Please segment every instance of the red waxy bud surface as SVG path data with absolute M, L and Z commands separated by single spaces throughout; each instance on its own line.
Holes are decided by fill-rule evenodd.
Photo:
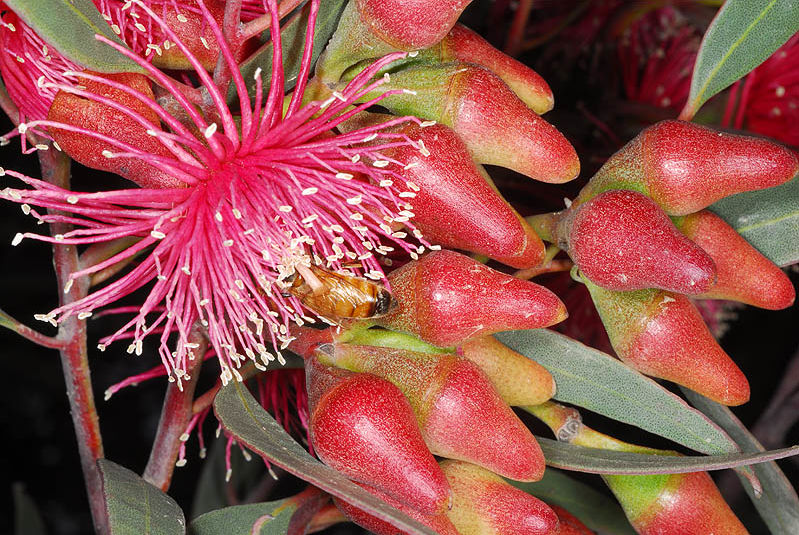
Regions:
M 147 133 L 147 129 L 133 118 L 107 104 L 66 92 L 61 90 L 56 96 L 48 112 L 48 120 L 89 130 L 118 140 L 150 154 L 171 158 L 171 154 L 160 141 Z M 120 149 L 88 135 L 77 132 L 51 128 L 50 133 L 58 144 L 71 158 L 88 167 L 118 174 L 144 187 L 181 187 L 183 183 L 140 159 L 105 157 L 104 152 L 118 153 Z M 82 81 L 86 91 L 99 95 L 137 114 L 152 124 L 154 129 L 160 129 L 160 118 L 137 98 L 123 91 L 95 81 L 86 79 Z M 139 74 L 123 73 L 119 74 L 104 74 L 103 77 L 127 86 L 149 98 L 155 98 L 148 78 Z
M 550 507 L 556 514 L 558 518 L 560 526 L 560 530 L 559 535 L 595 535 L 595 532 L 592 531 L 573 515 L 563 508 L 555 505 L 550 505 Z
M 478 34 L 462 25 L 458 24 L 454 26 L 450 32 L 441 42 L 440 56 L 443 61 L 459 61 L 481 65 L 494 73 L 502 79 L 525 104 L 538 114 L 542 114 L 552 109 L 554 105 L 554 96 L 549 86 L 543 78 L 529 67 L 495 48 Z
M 512 406 L 537 405 L 550 399 L 555 394 L 555 383 L 550 373 L 538 363 L 512 350 L 491 336 L 487 336 L 470 341 L 460 346 L 459 354 L 478 365 L 490 380 L 492 384 L 505 402 Z
M 449 505 L 450 491 L 447 481 L 424 442 L 409 402 L 398 388 L 388 381 L 371 374 L 360 374 L 325 366 L 313 358 L 307 361 L 307 375 L 310 415 L 310 435 L 316 453 L 325 463 L 354 480 L 374 486 L 401 502 L 426 513 L 441 512 Z
M 487 377 L 474 363 L 451 354 L 436 354 L 420 353 L 399 349 L 341 344 L 336 346 L 332 357 L 336 366 L 377 375 L 390 381 L 400 388 L 410 402 L 427 445 L 435 455 L 472 462 L 511 479 L 523 481 L 538 481 L 543 475 L 544 459 L 539 446 L 534 437 L 498 394 Z
M 724 500 L 715 484 L 706 472 L 652 476 L 607 476 L 606 480 L 627 514 L 632 525 L 640 535 L 689 535 L 704 534 L 747 535 L 747 531 Z M 636 492 L 635 485 L 640 482 L 643 491 Z
M 495 74 L 481 66 L 464 63 L 451 63 L 440 65 L 422 65 L 405 69 L 391 75 L 391 81 L 381 86 L 380 92 L 390 89 L 402 89 L 406 91 L 388 96 L 381 104 L 398 114 L 406 114 L 440 122 L 454 129 L 463 140 L 475 160 L 480 163 L 503 166 L 543 182 L 562 183 L 574 179 L 579 173 L 580 165 L 575 149 L 557 129 L 535 113 Z
M 448 33 L 471 0 L 355 0 L 361 20 L 364 24 L 368 25 L 373 33 L 387 43 L 400 50 L 411 50 L 427 48 L 437 43 Z
M 777 266 L 761 254 L 730 226 L 718 216 L 708 211 L 701 211 L 681 218 L 677 222 L 678 228 L 712 257 L 715 262 L 718 276 L 716 283 L 700 297 L 734 300 L 767 309 L 776 310 L 785 308 L 793 304 L 795 299 L 795 290 L 788 276 Z
M 395 500 L 374 488 L 361 484 L 362 487 L 395 508 L 405 513 L 412 518 L 433 529 L 440 535 L 460 535 L 446 515 L 442 513 L 427 515 Z M 377 535 L 401 535 L 406 533 L 387 522 L 339 498 L 334 498 L 334 503 L 350 520 Z
M 557 230 L 558 241 L 565 240 L 571 257 L 585 276 L 597 285 L 617 291 L 657 288 L 685 294 L 698 294 L 708 291 L 714 282 L 716 275 L 713 259 L 704 250 L 688 239 L 678 230 L 667 215 L 648 197 L 638 192 L 626 190 L 610 190 L 597 196 L 567 213 Z
M 550 326 L 563 320 L 567 315 L 564 305 L 554 294 L 542 286 L 495 271 L 459 253 L 444 250 L 431 253 L 389 274 L 393 294 L 398 303 L 396 310 L 376 320 L 383 326 L 412 333 L 426 341 L 442 347 L 452 346 L 467 340 L 506 330 L 539 328 Z
M 669 380 L 689 388 L 713 400 L 726 405 L 738 405 L 748 401 L 750 393 L 746 377 L 728 355 L 723 351 L 707 328 L 695 306 L 685 296 L 659 290 L 642 290 L 631 292 L 615 292 L 603 289 L 588 282 L 587 285 L 616 352 L 625 363 L 645 374 Z
M 466 146 L 454 131 L 442 124 L 425 127 L 409 123 L 395 130 L 424 145 L 421 152 L 406 146 L 385 153 L 405 164 L 405 168 L 398 167 L 397 172 L 405 179 L 419 187 L 412 202 L 414 216 L 413 221 L 427 240 L 445 247 L 461 249 L 487 256 L 507 265 L 518 268 L 530 267 L 540 263 L 544 255 L 543 243 L 533 230 L 486 180 L 478 166 L 473 162 Z
M 558 519 L 554 511 L 542 501 L 510 485 L 494 473 L 474 465 L 458 461 L 445 461 L 440 464 L 453 490 L 454 500 L 452 509 L 446 513 L 461 535 L 554 535 L 560 533 Z
M 794 154 L 785 147 L 760 138 L 727 134 L 688 122 L 670 120 L 658 123 L 645 130 L 613 156 L 597 174 L 581 194 L 581 201 L 608 189 L 628 188 L 645 192 L 670 215 L 685 215 L 698 211 L 723 198 L 741 192 L 769 188 L 790 180 L 799 170 L 799 162 Z

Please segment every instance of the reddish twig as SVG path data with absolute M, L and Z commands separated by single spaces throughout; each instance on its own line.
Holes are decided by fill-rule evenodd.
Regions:
M 520 52 L 525 30 L 527 26 L 533 5 L 533 0 L 520 0 L 512 21 L 508 34 L 504 49 L 505 53 L 513 57 Z
M 96 532 L 102 534 L 110 533 L 103 492 L 102 477 L 95 461 L 104 457 L 102 440 L 91 382 L 87 348 L 86 322 L 73 314 L 59 323 L 58 340 L 63 344 L 60 353 L 72 420 L 75 429 L 79 453 L 93 519 Z M 64 189 L 70 189 L 70 159 L 63 153 L 52 148 L 38 152 L 43 180 Z M 58 288 L 65 288 L 73 272 L 79 271 L 80 263 L 76 246 L 56 243 L 53 247 L 53 257 Z M 58 291 L 61 306 L 74 302 L 86 296 L 89 288 L 88 277 L 76 278 L 67 292 Z M 52 236 L 66 234 L 72 229 L 70 224 L 55 222 L 50 225 Z
M 195 357 L 186 371 L 188 378 L 168 383 L 156 436 L 153 444 L 148 462 L 143 474 L 145 480 L 164 491 L 168 489 L 172 478 L 186 429 L 193 414 L 192 409 L 194 393 L 204 355 L 207 349 L 207 340 L 199 326 L 195 325 L 188 340 L 200 346 L 195 350 Z
M 574 264 L 568 259 L 559 259 L 557 260 L 552 260 L 542 265 L 531 268 L 521 269 L 514 273 L 514 277 L 525 280 L 529 280 L 535 277 L 543 274 L 570 271 Z
M 260 34 L 264 31 L 268 30 L 271 26 L 271 14 L 266 13 L 250 21 L 244 25 L 239 35 L 243 42 Z M 298 7 L 304 0 L 285 0 L 279 4 L 278 15 L 281 19 L 286 15 Z
M 61 349 L 64 345 L 62 341 L 56 338 L 45 335 L 25 325 L 1 310 L 0 311 L 0 325 L 9 329 L 15 332 L 21 336 L 34 343 L 41 346 L 53 349 Z

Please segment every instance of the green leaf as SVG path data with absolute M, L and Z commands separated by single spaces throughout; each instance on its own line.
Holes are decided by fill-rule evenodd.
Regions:
M 548 465 L 564 469 L 597 474 L 640 475 L 685 473 L 733 468 L 799 455 L 799 446 L 764 452 L 735 453 L 705 456 L 681 456 L 659 455 L 592 448 L 557 441 L 541 437 L 537 437 Z
M 123 46 L 126 46 L 111 29 L 91 0 L 6 0 L 6 4 L 28 25 L 49 44 L 65 57 L 82 66 L 91 70 L 104 73 L 135 72 L 144 72 L 140 66 L 109 46 L 95 39 L 95 35 L 99 34 Z
M 282 535 L 287 533 L 291 519 L 297 508 L 297 504 L 288 499 L 278 501 L 235 506 L 217 510 L 204 514 L 190 523 L 189 534 L 194 535 L 249 534 L 256 535 Z M 257 525 L 259 529 L 253 529 Z
M 281 40 L 283 56 L 283 68 L 285 75 L 285 86 L 286 90 L 293 88 L 300 70 L 305 41 L 305 35 L 308 19 L 308 5 L 301 12 L 295 15 L 281 27 Z M 320 5 L 315 27 L 312 61 L 315 62 L 336 29 L 347 0 L 325 0 Z M 246 83 L 250 98 L 254 98 L 256 85 L 254 79 L 254 74 L 259 67 L 262 71 L 263 91 L 265 95 L 270 86 L 272 71 L 273 43 L 268 41 L 243 63 L 239 68 Z M 231 87 L 228 97 L 229 103 L 237 99 L 235 88 Z
M 777 265 L 785 266 L 799 262 L 799 176 L 791 181 L 780 186 L 763 190 L 738 194 L 727 198 L 712 205 L 710 209 L 726 221 L 757 249 Z
M 773 535 L 794 535 L 799 533 L 799 497 L 786 476 L 774 462 L 753 465 L 754 472 L 763 487 L 758 494 L 746 478 L 741 478 L 745 490 Z M 689 401 L 725 429 L 738 444 L 744 452 L 761 452 L 765 449 L 741 423 L 729 409 L 692 391 L 684 390 Z
M 766 59 L 799 30 L 799 12 L 795 0 L 726 0 L 704 35 L 693 71 L 689 99 L 679 118 L 689 120 L 709 98 L 721 91 L 752 70 Z
M 288 435 L 284 429 L 261 407 L 245 387 L 239 382 L 231 381 L 228 385 L 224 386 L 217 395 L 214 402 L 214 409 L 220 423 L 243 444 L 269 461 L 300 478 L 325 491 L 369 512 L 376 517 L 384 520 L 412 535 L 422 534 L 435 535 L 433 531 L 381 501 L 336 471 L 315 459 Z
M 737 451 L 737 445 L 714 423 L 679 397 L 609 355 L 586 346 L 561 334 L 544 329 L 498 333 L 495 337 L 511 348 L 544 366 L 554 377 L 557 389 L 554 399 L 575 405 L 640 428 L 702 453 L 727 453 Z
M 184 535 L 186 524 L 182 510 L 174 500 L 159 489 L 145 481 L 135 473 L 117 464 L 105 459 L 99 459 L 97 463 L 103 482 L 103 490 L 112 535 Z
M 556 505 L 565 509 L 582 521 L 589 528 L 607 535 L 632 535 L 636 533 L 629 523 L 623 511 L 617 502 L 608 496 L 581 482 L 553 468 L 547 468 L 541 481 L 531 483 L 508 480 L 510 484 L 541 499 L 551 505 Z
M 12 489 L 14 508 L 14 535 L 46 535 L 47 531 L 45 525 L 38 508 L 35 503 L 25 490 L 22 483 L 14 483 Z

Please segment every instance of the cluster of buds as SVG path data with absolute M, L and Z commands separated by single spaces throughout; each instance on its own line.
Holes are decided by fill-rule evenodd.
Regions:
M 614 348 L 621 359 L 643 373 L 676 382 L 723 404 L 738 405 L 749 400 L 749 385 L 744 375 L 717 343 L 688 297 L 732 300 L 770 309 L 782 309 L 794 303 L 795 291 L 786 274 L 757 251 L 720 218 L 705 208 L 731 194 L 777 186 L 791 179 L 799 168 L 796 157 L 787 149 L 766 140 L 727 134 L 685 122 L 665 121 L 648 128 L 609 159 L 565 211 L 532 218 L 541 235 L 569 254 L 590 292 Z
M 104 40 L 146 73 L 100 74 L 83 69 L 49 49 L 23 50 L 36 34 L 10 11 L 1 36 L 30 60 L 25 77 L 4 69 L 19 103 L 34 101 L 16 135 L 52 140 L 53 146 L 87 166 L 121 175 L 141 188 L 77 194 L 10 171 L 33 189 L 5 189 L 2 198 L 24 204 L 42 222 L 75 224 L 75 230 L 56 237 L 19 235 L 77 245 L 107 246 L 69 280 L 132 265 L 111 283 L 49 314 L 47 321 L 87 315 L 150 283 L 154 286 L 137 316 L 107 340 L 131 339 L 131 352 L 141 352 L 143 336 L 158 332 L 165 373 L 179 384 L 192 379 L 195 346 L 186 335 L 193 325 L 200 325 L 222 367 L 222 380 L 242 379 L 241 364 L 263 369 L 289 345 L 306 359 L 309 437 L 317 456 L 381 498 L 444 533 L 558 533 L 558 515 L 545 504 L 502 480 L 540 480 L 545 465 L 540 446 L 509 405 L 541 404 L 554 394 L 554 379 L 544 368 L 498 343 L 490 335 L 501 330 L 549 327 L 567 317 L 563 303 L 547 289 L 493 270 L 459 253 L 440 249 L 420 257 L 425 250 L 449 247 L 476 253 L 518 269 L 536 266 L 544 257 L 544 244 L 532 228 L 499 194 L 481 164 L 502 165 L 544 182 L 559 183 L 574 179 L 580 170 L 576 153 L 561 133 L 537 115 L 553 107 L 552 92 L 535 72 L 499 52 L 467 28 L 453 26 L 466 2 L 399 10 L 424 16 L 412 27 L 387 24 L 397 14 L 383 2 L 352 1 L 310 81 L 312 39 L 308 39 L 294 95 L 285 98 L 281 58 L 275 57 L 268 91 L 258 71 L 253 99 L 236 64 L 247 49 L 244 34 L 227 34 L 222 2 L 197 3 L 194 10 L 173 2 L 97 2 L 104 17 L 131 49 Z M 356 305 L 344 321 L 333 298 L 312 299 L 331 277 L 374 289 L 367 277 L 387 282 L 395 307 L 362 313 Z M 414 260 L 385 277 L 376 255 L 392 252 L 391 242 Z M 353 519 L 382 533 L 393 528 L 341 501 L 340 508 Z M 277 3 L 261 2 L 276 49 L 281 50 Z M 350 327 L 315 331 L 302 325 L 321 317 Z M 446 15 L 434 35 L 410 42 L 405 38 L 423 36 L 432 15 Z M 384 44 L 352 49 L 351 30 Z M 375 102 L 410 118 L 370 114 L 364 110 Z M 373 78 L 395 60 L 404 61 L 393 80 Z M 309 3 L 309 37 L 320 2 Z M 238 106 L 228 106 L 226 95 L 232 86 L 238 95 Z M 23 94 L 26 82 L 41 89 L 30 99 Z M 182 83 L 172 78 L 172 70 L 186 70 Z M 426 93 L 417 86 L 427 80 L 436 82 Z M 208 409 L 189 424 L 197 426 Z M 47 215 L 37 208 L 61 211 Z M 336 62 L 347 68 L 336 74 Z
M 310 437 L 315 452 L 324 461 L 381 498 L 442 533 L 557 533 L 558 516 L 541 501 L 505 483 L 500 476 L 520 481 L 538 481 L 544 473 L 544 460 L 540 447 L 528 429 L 510 409 L 510 405 L 539 405 L 552 397 L 555 387 L 551 374 L 537 364 L 502 345 L 490 335 L 499 331 L 547 327 L 565 318 L 565 308 L 556 296 L 541 286 L 497 272 L 459 253 L 444 250 L 430 253 L 388 275 L 397 307 L 387 315 L 375 319 L 383 328 L 352 328 L 343 332 L 333 327 L 323 331 L 304 329 L 292 349 L 306 358 Z M 378 533 L 393 533 L 391 526 L 341 501 L 341 509 L 353 520 Z M 433 456 L 448 459 L 436 464 Z

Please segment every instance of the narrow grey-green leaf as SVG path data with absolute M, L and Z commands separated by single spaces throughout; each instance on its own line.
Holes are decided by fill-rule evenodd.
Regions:
M 412 535 L 422 534 L 435 535 L 435 532 L 386 504 L 354 483 L 338 472 L 316 460 L 287 434 L 285 430 L 261 407 L 245 387 L 239 382 L 231 381 L 228 385 L 224 386 L 217 395 L 214 402 L 214 409 L 220 423 L 243 444 L 269 461 L 313 485 L 358 507 Z
M 103 480 L 103 490 L 112 535 L 185 535 L 185 521 L 183 512 L 174 500 L 159 489 L 145 481 L 135 473 L 109 460 L 101 459 L 96 461 Z
M 285 77 L 285 86 L 287 90 L 293 88 L 296 83 L 300 68 L 305 42 L 305 34 L 308 21 L 308 5 L 281 27 L 281 48 L 283 52 L 283 69 Z M 320 5 L 315 27 L 312 59 L 314 63 L 336 29 L 347 0 L 325 0 Z M 273 43 L 269 41 L 262 46 L 239 67 L 247 85 L 249 96 L 254 98 L 256 85 L 254 78 L 256 70 L 260 68 L 264 93 L 269 90 L 272 73 Z M 232 87 L 227 100 L 232 101 L 238 97 Z
M 78 64 L 94 71 L 106 73 L 131 72 L 143 72 L 136 63 L 106 44 L 96 40 L 94 35 L 99 34 L 123 46 L 126 46 L 111 29 L 91 0 L 6 0 L 6 4 L 29 26 L 49 44 L 65 57 Z
M 709 208 L 721 217 L 734 228 L 757 249 L 777 265 L 785 266 L 799 262 L 799 176 L 787 183 L 777 187 L 734 195 L 715 203 Z
M 190 535 L 210 535 L 233 534 L 262 535 L 283 535 L 287 532 L 291 519 L 297 508 L 297 504 L 287 499 L 279 501 L 233 506 L 209 512 L 200 516 L 191 522 L 189 528 Z
M 554 377 L 557 390 L 554 399 L 585 408 L 608 417 L 640 428 L 702 453 L 727 453 L 737 451 L 737 445 L 714 423 L 679 397 L 668 391 L 654 381 L 633 370 L 609 355 L 586 346 L 561 334 L 544 329 L 499 333 L 495 335 L 501 342 L 545 367 Z
M 610 497 L 579 481 L 551 467 L 545 471 L 543 478 L 539 481 L 531 483 L 508 480 L 510 484 L 541 499 L 551 505 L 556 505 L 562 507 L 578 518 L 589 528 L 607 535 L 636 535 L 634 531 L 618 503 Z
M 794 0 L 726 0 L 704 35 L 693 71 L 689 99 L 679 118 L 690 120 L 702 105 L 711 97 L 721 91 L 752 70 L 766 59 L 799 30 L 799 8 Z
M 755 465 L 752 467 L 762 486 L 762 492 L 758 496 L 747 479 L 741 478 L 745 490 L 773 535 L 794 535 L 799 533 L 799 496 L 785 475 L 774 461 Z M 765 450 L 754 436 L 747 430 L 729 409 L 692 391 L 683 390 L 690 402 L 726 430 L 739 445 L 744 452 L 761 452 Z
M 658 455 L 591 448 L 557 441 L 537 436 L 548 465 L 564 469 L 597 474 L 640 475 L 685 473 L 733 468 L 799 455 L 799 446 L 764 452 L 723 454 L 706 456 L 686 456 Z
M 47 531 L 45 525 L 38 508 L 35 503 L 25 490 L 23 484 L 18 482 L 13 484 L 12 489 L 14 508 L 14 535 L 46 535 Z

